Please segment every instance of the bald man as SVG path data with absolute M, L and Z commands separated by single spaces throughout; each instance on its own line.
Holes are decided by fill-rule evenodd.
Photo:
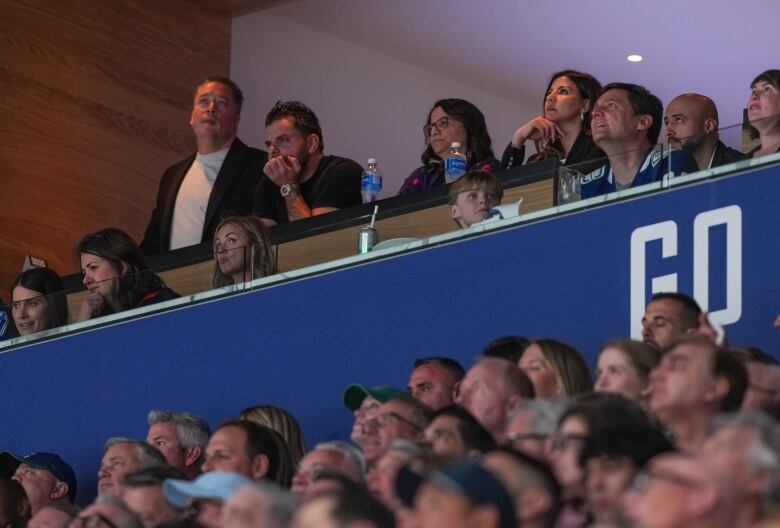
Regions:
M 738 151 L 728 147 L 720 141 L 718 132 L 719 122 L 717 108 L 711 99 L 703 95 L 692 93 L 688 93 L 677 96 L 669 103 L 665 111 L 664 120 L 668 141 L 673 148 L 687 150 L 695 159 L 700 169 L 707 169 L 731 163 L 748 157 Z

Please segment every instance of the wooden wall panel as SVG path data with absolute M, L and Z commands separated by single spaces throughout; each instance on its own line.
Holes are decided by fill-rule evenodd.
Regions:
M 82 0 L 65 2 L 40 0 L 0 0 L 4 26 L 0 36 L 0 81 L 3 95 L 0 99 L 0 288 L 0 295 L 7 300 L 9 287 L 27 253 L 47 259 L 49 265 L 63 275 L 76 271 L 72 248 L 82 235 L 109 225 L 123 228 L 139 241 L 150 214 L 162 170 L 194 150 L 194 143 L 188 123 L 194 87 L 210 73 L 229 74 L 230 18 L 186 0 Z

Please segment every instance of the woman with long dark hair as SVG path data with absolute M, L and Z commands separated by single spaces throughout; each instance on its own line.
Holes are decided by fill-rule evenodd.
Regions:
M 525 142 L 534 141 L 537 152 L 528 158 L 527 163 L 532 163 L 544 159 L 555 158 L 565 167 L 589 161 L 594 161 L 592 169 L 589 165 L 576 169 L 585 174 L 605 163 L 605 154 L 594 144 L 590 134 L 591 110 L 601 92 L 601 84 L 589 74 L 572 70 L 564 70 L 553 74 L 548 84 L 543 103 L 543 114 L 535 117 L 517 129 L 503 155 L 501 166 L 507 168 L 523 164 L 525 157 Z
M 492 171 L 499 168 L 499 162 L 495 159 L 491 146 L 491 142 L 484 116 L 476 106 L 466 100 L 452 98 L 436 101 L 429 113 L 423 128 L 426 146 L 421 158 L 423 165 L 415 170 L 404 182 L 398 194 L 403 195 L 445 184 L 444 161 L 447 157 L 452 143 L 457 141 L 464 148 L 467 159 L 467 170 L 477 170 Z
M 58 274 L 49 268 L 33 268 L 23 272 L 17 277 L 12 286 L 12 298 L 11 311 L 17 333 L 21 336 L 27 335 L 64 325 L 68 323 L 68 307 L 62 280 Z
M 177 293 L 166 287 L 162 279 L 149 269 L 147 262 L 139 247 L 127 233 L 115 228 L 107 228 L 85 236 L 77 245 L 76 253 L 79 260 L 84 284 L 88 290 L 88 295 L 82 305 L 79 315 L 79 320 L 85 320 L 180 297 Z

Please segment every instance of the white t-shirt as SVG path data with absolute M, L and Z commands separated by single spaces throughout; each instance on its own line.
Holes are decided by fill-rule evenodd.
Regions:
M 195 160 L 186 174 L 177 194 L 171 231 L 170 249 L 176 249 L 201 243 L 205 216 L 213 186 L 229 149 L 225 149 L 209 154 L 197 154 Z

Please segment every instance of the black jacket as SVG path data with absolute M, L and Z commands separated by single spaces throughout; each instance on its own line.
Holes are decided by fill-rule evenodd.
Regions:
M 251 213 L 255 188 L 260 180 L 263 168 L 267 160 L 267 152 L 249 147 L 236 137 L 231 146 L 215 181 L 208 203 L 203 229 L 202 242 L 212 240 L 217 225 L 225 216 L 236 215 L 246 215 Z M 182 181 L 195 159 L 195 154 L 168 168 L 163 175 L 159 187 L 156 204 L 141 244 L 142 251 L 148 255 L 169 251 L 172 223 L 176 200 Z
M 727 146 L 722 141 L 718 141 L 713 157 L 710 168 L 712 168 L 731 163 L 744 159 L 747 159 L 749 156 Z

